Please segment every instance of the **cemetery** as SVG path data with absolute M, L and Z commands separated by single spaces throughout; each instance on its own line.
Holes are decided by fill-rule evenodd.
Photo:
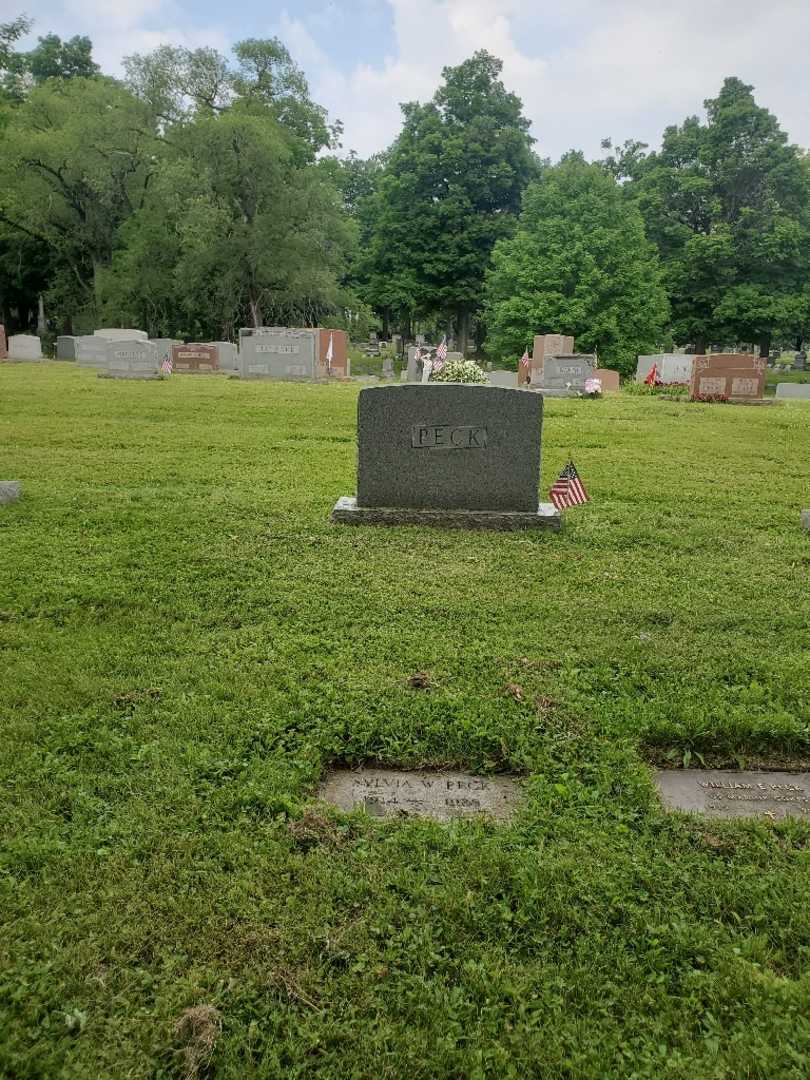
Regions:
M 459 41 L 480 38 L 469 4 L 428 4 L 419 8 L 420 33 L 440 44 L 443 62 L 427 82 L 428 43 L 408 63 L 421 100 L 405 102 L 389 143 L 360 157 L 281 39 L 244 37 L 226 53 L 181 43 L 137 14 L 115 36 L 152 43 L 151 51 L 93 61 L 93 41 L 38 36 L 26 14 L 0 24 L 0 1078 L 132 1078 L 132 1080 L 805 1080 L 810 1075 L 810 160 L 751 87 L 706 65 L 686 69 L 654 142 L 601 139 L 601 157 L 553 146 L 554 126 L 526 112 L 506 66 L 482 46 L 456 64 Z M 355 43 L 345 0 L 311 18 L 297 11 L 296 40 L 350 93 L 349 68 L 333 66 Z M 553 100 L 561 132 L 612 100 L 605 69 L 589 70 L 588 93 Z M 514 5 L 486 12 L 499 36 L 517 35 Z M 183 10 L 183 41 L 209 41 Z

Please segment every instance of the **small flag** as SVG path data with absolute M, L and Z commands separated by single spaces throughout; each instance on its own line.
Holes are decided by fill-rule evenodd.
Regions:
M 653 386 L 658 382 L 657 364 L 654 363 L 644 381 L 646 385 Z
M 173 366 L 172 359 L 168 357 L 163 360 L 161 367 L 161 372 L 167 374 L 173 374 Z
M 435 358 L 443 364 L 447 357 L 448 351 L 446 335 L 444 335 L 441 344 L 436 348 Z
M 530 364 L 530 360 L 527 348 L 520 359 L 520 367 L 528 372 Z
M 333 335 L 330 331 L 330 337 L 326 355 L 327 372 L 331 373 L 333 356 Z
M 588 502 L 589 498 L 573 462 L 569 460 L 550 490 L 550 498 L 555 507 L 560 510 L 576 505 L 580 505 Z

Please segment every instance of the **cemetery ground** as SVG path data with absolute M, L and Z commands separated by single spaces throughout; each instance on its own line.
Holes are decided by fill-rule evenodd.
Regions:
M 810 756 L 810 547 L 798 513 L 810 503 L 810 403 L 766 408 L 700 405 L 629 396 L 547 402 L 543 434 L 543 495 L 572 450 L 593 502 L 568 513 L 562 534 L 338 527 L 327 520 L 337 497 L 355 489 L 356 385 L 249 384 L 216 376 L 121 384 L 61 364 L 0 369 L 2 477 L 23 480 L 23 500 L 1 508 L 0 679 L 0 1075 L 12 1077 L 541 1077 L 806 1078 L 810 1060 L 810 820 L 720 822 L 663 813 L 654 792 L 650 764 L 807 767 Z M 512 772 L 525 777 L 525 799 L 511 824 L 378 821 L 313 804 L 312 793 L 327 764 L 372 762 Z

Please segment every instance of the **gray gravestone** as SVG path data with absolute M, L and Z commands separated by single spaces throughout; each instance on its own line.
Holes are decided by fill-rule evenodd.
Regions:
M 493 370 L 487 373 L 490 385 L 506 388 L 517 388 L 517 374 L 515 371 L 501 370 Z
M 385 378 L 394 378 L 394 364 L 393 359 L 389 356 L 383 357 L 382 368 L 382 376 Z
M 13 360 L 30 361 L 42 360 L 41 340 L 37 335 L 12 335 L 8 340 L 8 350 L 9 358 Z
M 333 520 L 344 523 L 403 524 L 439 524 L 492 528 L 560 527 L 560 513 L 550 504 L 538 504 L 542 414 L 542 397 L 510 389 L 450 383 L 435 383 L 364 389 L 358 399 L 358 498 L 341 498 L 333 511 Z
M 0 505 L 7 504 L 19 500 L 21 496 L 21 483 L 18 481 L 0 481 Z
M 134 339 L 107 342 L 107 371 L 98 373 L 113 379 L 156 379 L 161 377 L 161 362 L 157 348 L 151 342 Z
M 777 383 L 775 397 L 781 399 L 810 400 L 810 384 L 806 383 Z
M 664 807 L 669 810 L 679 810 L 696 813 L 712 818 L 729 819 L 764 816 L 773 819 L 796 816 L 810 821 L 810 773 L 791 773 L 775 771 L 736 771 L 686 769 L 682 770 L 662 770 L 656 773 L 656 784 Z
M 407 381 L 415 383 L 421 380 L 421 367 L 420 363 L 421 349 L 419 346 L 409 346 L 407 350 L 407 371 L 406 375 Z
M 172 345 L 183 343 L 178 339 L 149 339 L 149 342 L 154 345 L 157 351 L 159 360 L 161 364 L 167 361 L 171 358 Z
M 240 373 L 242 378 L 265 378 L 292 381 L 312 380 L 317 376 L 318 364 L 316 335 L 310 330 L 293 330 L 285 328 L 261 328 L 261 331 L 241 338 L 240 356 Z
M 677 354 L 653 354 L 638 357 L 636 376 L 636 381 L 641 382 L 645 381 L 654 363 L 657 367 L 657 373 L 662 382 L 669 383 L 688 384 L 691 380 L 694 362 L 694 355 Z
M 359 770 L 337 769 L 331 771 L 319 788 L 318 797 L 347 812 L 359 806 L 375 817 L 425 817 L 444 822 L 454 819 L 486 816 L 500 821 L 511 818 L 520 800 L 521 790 L 517 780 L 502 776 L 481 777 L 462 772 L 441 772 L 364 768 Z
M 236 346 L 230 342 L 221 341 L 212 343 L 218 347 L 219 353 L 219 365 L 221 370 L 235 372 L 239 370 L 238 352 Z
M 560 393 L 566 392 L 573 393 L 584 390 L 585 381 L 592 376 L 595 365 L 595 357 L 588 354 L 574 354 L 566 356 L 546 356 L 540 374 L 543 382 L 536 388 L 544 391 L 548 390 Z
M 146 332 L 140 330 L 127 328 L 102 328 L 94 331 L 94 335 L 109 341 L 148 341 L 148 336 Z
M 801 511 L 800 517 L 802 526 L 804 529 L 810 531 L 810 509 L 806 509 Z
M 801 371 L 805 370 L 806 360 L 806 353 L 801 351 L 796 354 L 793 363 L 794 368 Z
M 74 346 L 78 367 L 92 367 L 106 369 L 107 361 L 107 339 L 93 335 L 75 337 Z
M 56 359 L 60 361 L 75 361 L 76 357 L 75 336 L 61 335 L 57 337 L 56 346 Z

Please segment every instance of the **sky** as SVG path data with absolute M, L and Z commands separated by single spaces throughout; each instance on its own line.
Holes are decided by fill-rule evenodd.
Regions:
M 810 11 L 807 0 L 411 0 L 241 0 L 235 5 L 207 0 L 0 0 L 0 23 L 25 11 L 36 19 L 33 37 L 52 31 L 63 37 L 86 33 L 94 42 L 94 56 L 107 73 L 120 74 L 121 57 L 166 43 L 214 47 L 226 53 L 234 42 L 249 37 L 279 36 L 308 77 L 313 98 L 344 124 L 343 148 L 366 156 L 386 148 L 399 132 L 401 101 L 427 101 L 437 88 L 443 66 L 456 64 L 483 47 L 504 60 L 504 84 L 522 98 L 539 154 L 554 160 L 573 147 L 592 158 L 601 156 L 600 141 L 610 136 L 616 144 L 633 137 L 656 147 L 666 126 L 702 112 L 703 99 L 716 95 L 725 76 L 733 74 L 754 85 L 757 101 L 775 113 L 792 141 L 810 148 Z

